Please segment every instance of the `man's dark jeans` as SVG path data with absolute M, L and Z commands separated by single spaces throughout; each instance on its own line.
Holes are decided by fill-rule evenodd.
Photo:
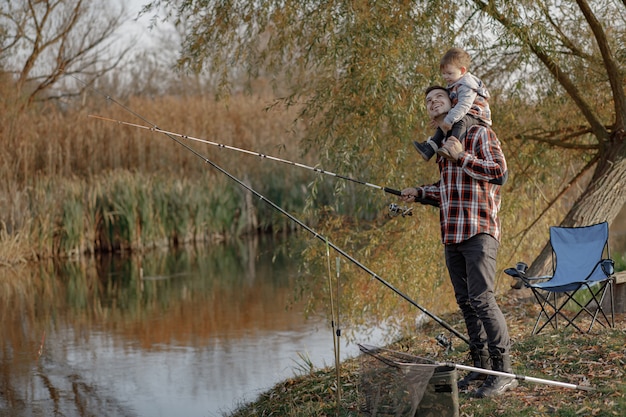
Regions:
M 482 351 L 486 346 L 492 356 L 498 356 L 509 353 L 510 341 L 506 321 L 496 301 L 494 292 L 496 265 L 496 259 L 499 242 L 489 234 L 478 234 L 461 243 L 445 245 L 445 257 L 455 294 L 456 300 L 463 314 L 470 340 L 470 346 Z

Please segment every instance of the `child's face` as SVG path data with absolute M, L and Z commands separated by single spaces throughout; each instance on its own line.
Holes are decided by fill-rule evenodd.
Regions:
M 448 85 L 453 83 L 459 80 L 466 72 L 466 67 L 461 67 L 455 66 L 451 64 L 446 64 L 441 70 L 442 77 Z

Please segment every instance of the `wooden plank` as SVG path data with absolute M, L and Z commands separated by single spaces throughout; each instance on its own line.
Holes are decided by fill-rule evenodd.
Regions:
M 626 283 L 626 271 L 621 271 L 616 273 L 615 274 L 615 283 L 618 284 L 622 284 Z

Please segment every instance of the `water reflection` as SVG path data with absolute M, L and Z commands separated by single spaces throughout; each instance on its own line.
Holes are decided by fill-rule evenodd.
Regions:
M 0 416 L 174 416 L 216 416 L 235 407 L 237 403 L 251 400 L 262 391 L 298 372 L 298 352 L 307 353 L 317 367 L 333 364 L 332 333 L 323 319 L 304 319 L 302 305 L 293 301 L 294 284 L 298 276 L 298 260 L 288 258 L 286 250 L 278 250 L 272 241 L 250 241 L 242 244 L 169 253 L 153 253 L 142 258 L 107 257 L 94 260 L 51 265 L 15 276 L 5 276 L 0 281 L 2 341 L 0 355 Z M 344 357 L 356 353 L 355 346 L 343 347 Z M 289 241 L 289 256 L 299 253 Z

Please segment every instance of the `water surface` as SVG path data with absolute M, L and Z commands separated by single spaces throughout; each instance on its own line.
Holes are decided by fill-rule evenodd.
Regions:
M 111 257 L 50 266 L 20 280 L 21 286 L 5 278 L 0 287 L 2 298 L 2 338 L 0 354 L 0 416 L 146 416 L 218 416 L 234 409 L 238 404 L 251 401 L 259 394 L 279 382 L 302 372 L 310 359 L 315 367 L 334 365 L 332 330 L 324 317 L 305 317 L 303 304 L 294 299 L 295 285 L 300 276 L 298 270 L 299 259 L 293 245 L 278 246 L 272 241 L 263 240 L 169 253 L 154 252 L 141 258 Z M 355 355 L 358 350 L 356 344 L 343 339 L 342 358 Z M 360 337 L 361 342 L 382 342 L 382 331 Z

